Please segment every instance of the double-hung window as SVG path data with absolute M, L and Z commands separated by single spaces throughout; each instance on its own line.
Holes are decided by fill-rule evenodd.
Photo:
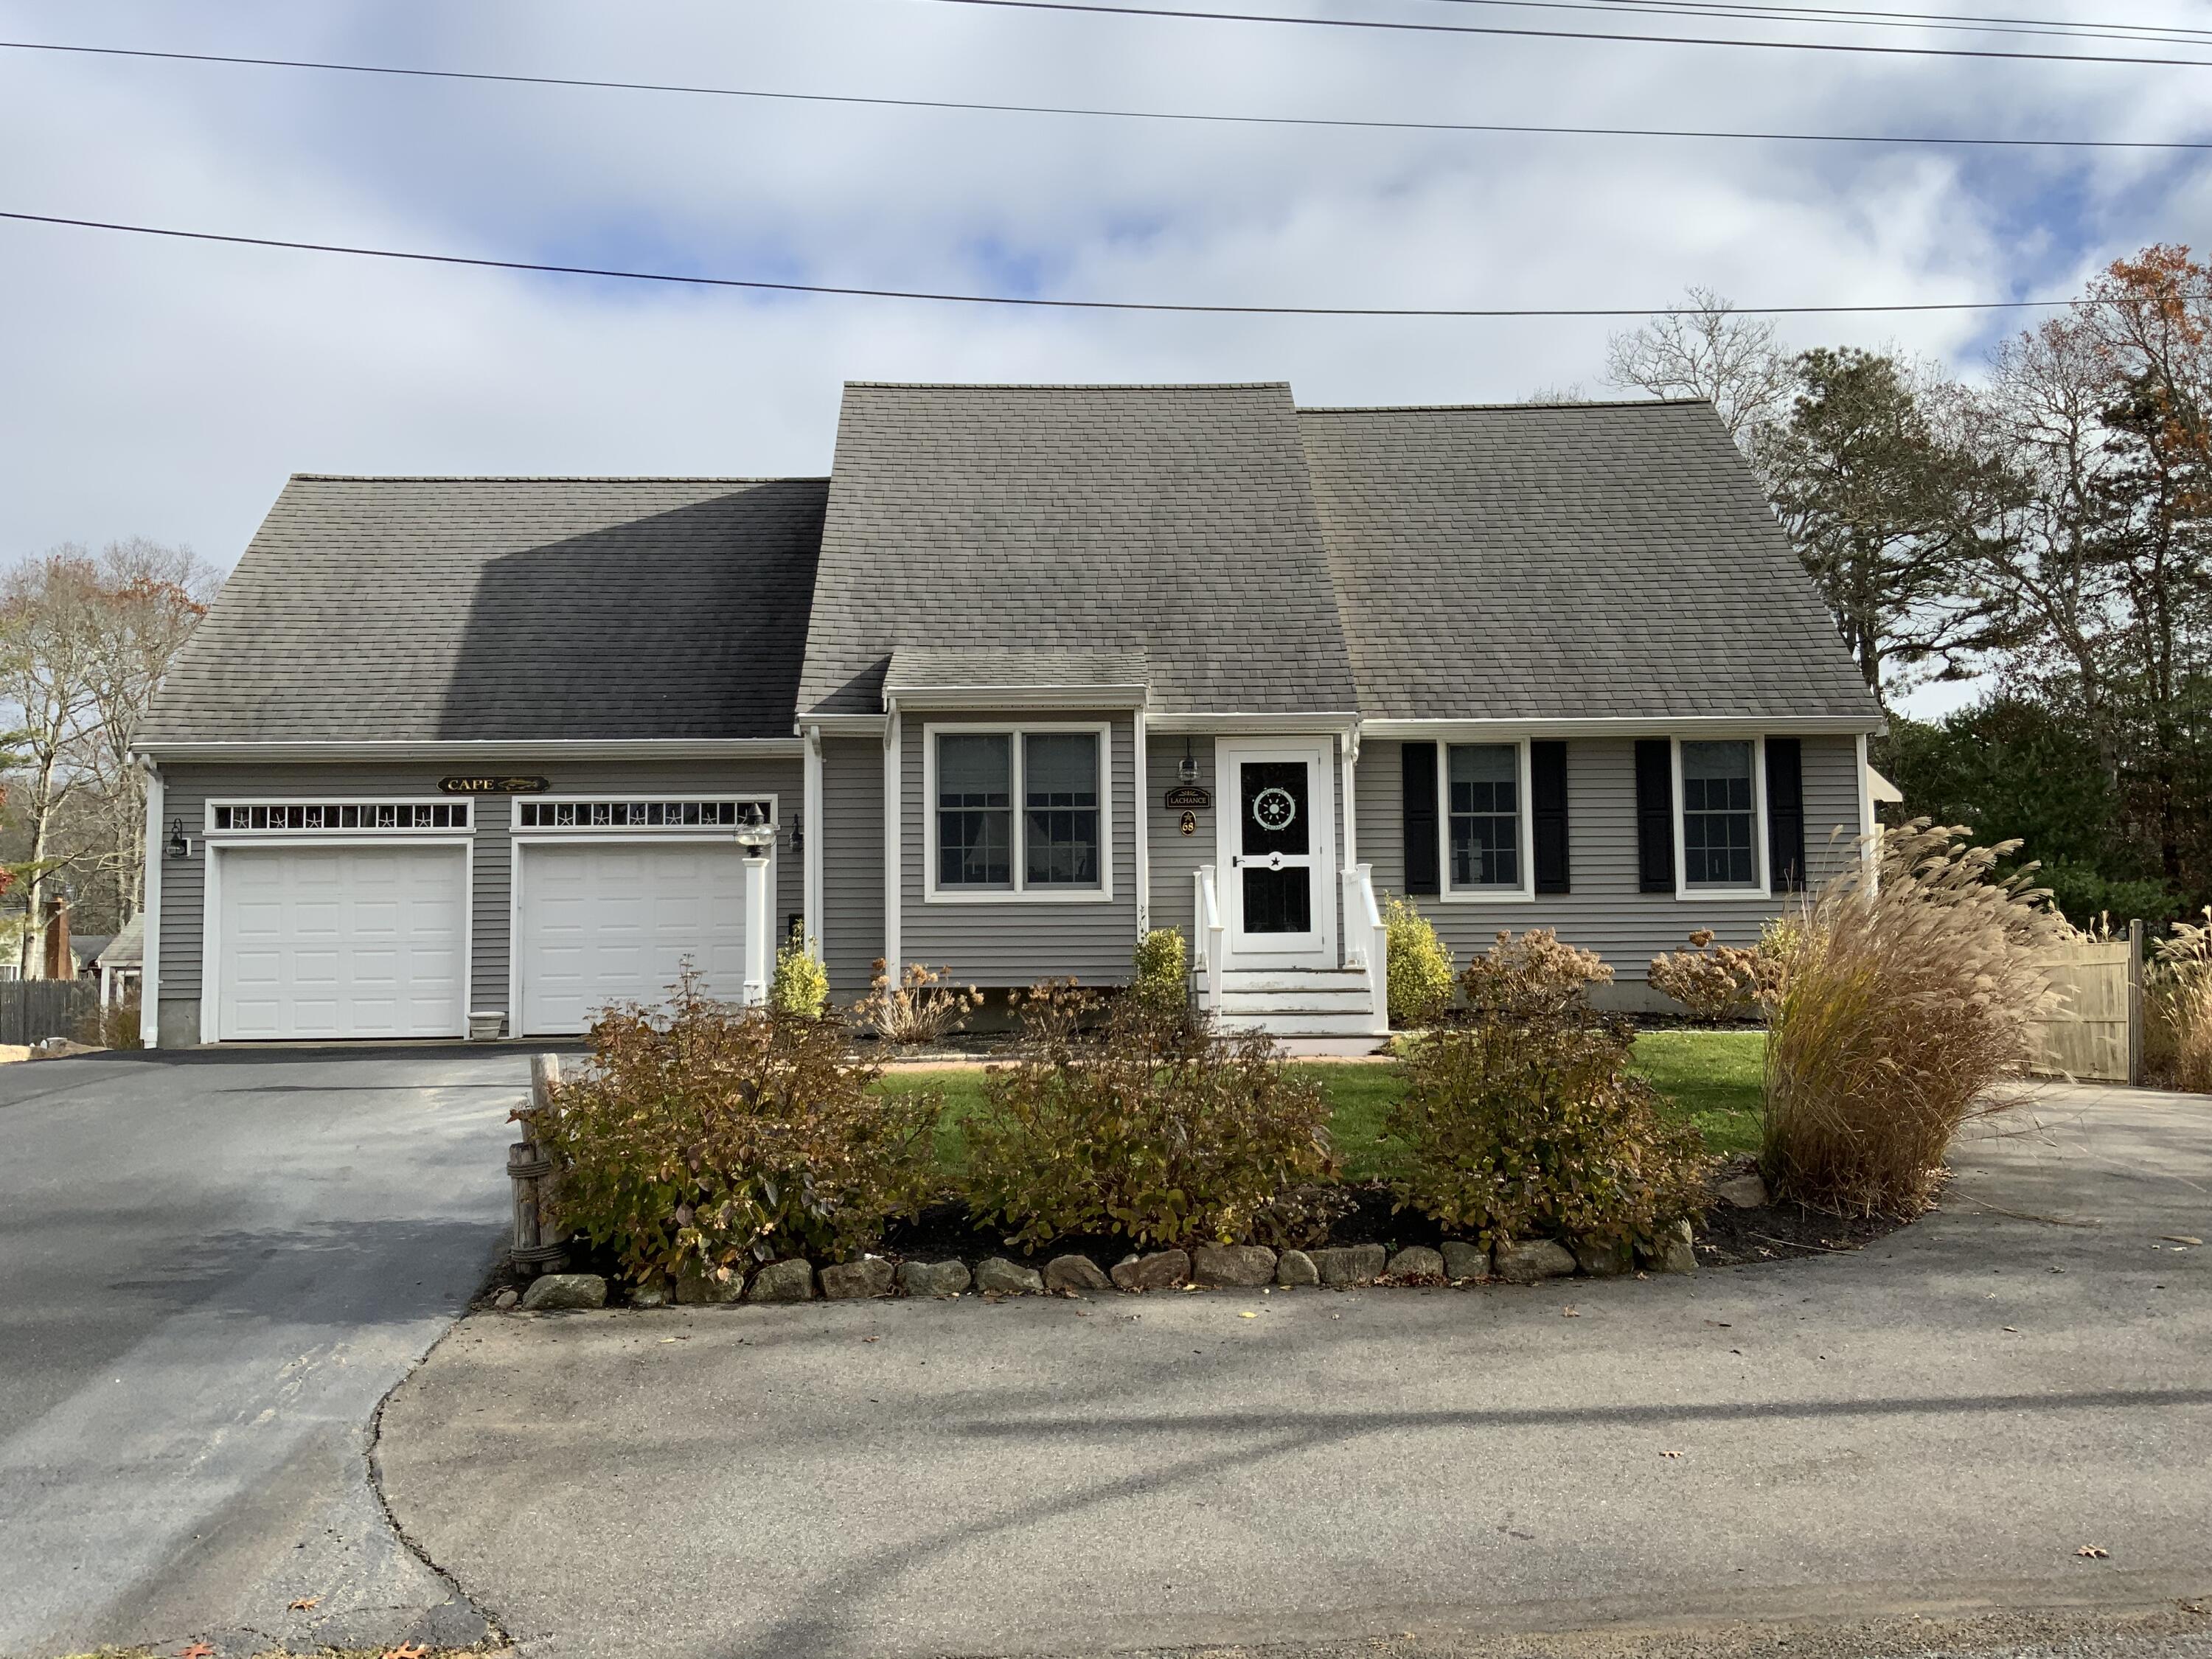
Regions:
M 1452 889 L 1498 889 L 1517 891 L 1522 885 L 1521 835 L 1522 817 L 1520 746 L 1514 744 L 1449 744 L 1446 778 L 1449 884 Z
M 1004 894 L 1105 896 L 1108 823 L 1105 732 L 1101 727 L 992 731 L 933 729 L 927 733 L 933 779 L 933 890 L 950 896 Z
M 1680 745 L 1682 801 L 1683 881 L 1686 887 L 1756 888 L 1759 879 L 1757 849 L 1758 816 L 1756 760 L 1751 739 L 1684 741 Z

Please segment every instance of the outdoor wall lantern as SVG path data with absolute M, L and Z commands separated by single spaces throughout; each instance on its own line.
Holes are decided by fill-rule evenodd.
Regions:
M 1199 765 L 1192 751 L 1192 744 L 1190 735 L 1186 733 L 1186 752 L 1179 765 L 1179 778 L 1182 784 L 1194 785 L 1198 782 L 1200 775 Z
M 167 856 L 173 860 L 183 860 L 189 856 L 189 843 L 185 835 L 183 819 L 179 817 L 172 819 L 169 833 L 166 845 Z
M 790 827 L 790 846 L 794 852 L 803 849 L 803 813 L 794 811 L 792 815 Z
M 773 843 L 775 837 L 774 826 L 764 820 L 757 805 L 747 806 L 744 820 L 735 831 L 735 838 L 749 855 L 758 856 Z

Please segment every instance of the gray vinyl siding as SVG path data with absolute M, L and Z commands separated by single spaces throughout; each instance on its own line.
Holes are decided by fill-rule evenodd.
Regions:
M 433 764 L 164 765 L 164 820 L 181 818 L 192 848 L 190 859 L 162 861 L 158 989 L 164 1045 L 198 1042 L 207 853 L 204 840 L 208 801 L 314 798 L 442 799 L 437 782 L 454 768 Z M 502 769 L 547 776 L 555 794 L 605 794 L 609 799 L 773 794 L 783 823 L 800 805 L 804 775 L 798 757 L 753 760 L 649 763 L 548 761 L 502 763 Z M 513 796 L 471 797 L 473 812 L 470 1012 L 509 1012 Z M 787 848 L 787 830 L 775 853 L 776 927 L 803 908 L 802 860 Z
M 934 715 L 908 711 L 902 716 L 901 837 L 902 907 L 901 954 L 904 961 L 946 968 L 956 980 L 990 988 L 1025 987 L 1046 977 L 1073 976 L 1090 984 L 1121 984 L 1128 977 L 1136 939 L 1137 911 L 1133 828 L 1139 805 L 1134 794 L 1133 716 L 1127 710 L 1111 714 L 1065 712 L 1000 716 L 967 712 Z M 1112 899 L 1095 902 L 925 901 L 923 872 L 927 854 L 923 761 L 925 733 L 930 725 L 1034 726 L 1103 721 L 1109 723 Z
M 833 1001 L 847 1005 L 865 996 L 873 973 L 872 963 L 884 954 L 883 817 L 884 743 L 872 735 L 863 739 L 825 739 L 823 745 L 823 823 L 807 829 L 822 836 L 823 900 L 821 948 L 830 977 Z
M 1180 766 L 1185 752 L 1183 735 L 1148 732 L 1148 784 L 1146 804 L 1146 821 L 1149 835 L 1150 927 L 1180 928 L 1188 946 L 1195 946 L 1194 872 L 1215 860 L 1219 793 L 1216 787 L 1213 735 L 1193 735 L 1189 750 L 1200 767 L 1198 786 L 1215 793 L 1214 807 L 1197 811 L 1198 831 L 1187 838 L 1180 833 L 1181 810 L 1170 810 L 1163 804 L 1166 792 L 1181 786 Z
M 1571 739 L 1567 744 L 1571 893 L 1515 902 L 1424 897 L 1415 901 L 1460 961 L 1487 949 L 1499 930 L 1550 927 L 1564 939 L 1601 954 L 1622 981 L 1642 981 L 1652 957 L 1682 946 L 1692 929 L 1711 927 L 1723 943 L 1747 944 L 1790 901 L 1776 897 L 1678 898 L 1638 891 L 1632 738 Z M 1808 737 L 1802 740 L 1808 872 L 1817 882 L 1854 854 L 1859 802 L 1855 744 L 1850 738 Z M 1356 771 L 1359 859 L 1371 865 L 1377 894 L 1404 893 L 1401 744 L 1371 738 L 1364 744 Z

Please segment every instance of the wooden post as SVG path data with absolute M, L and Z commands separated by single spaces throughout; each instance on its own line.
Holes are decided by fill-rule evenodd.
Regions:
M 532 1099 L 529 1106 L 516 1109 L 512 1115 L 522 1127 L 523 1139 L 508 1148 L 507 1170 L 513 1188 L 514 1236 L 509 1256 L 516 1270 L 526 1277 L 560 1270 L 566 1262 L 565 1243 L 550 1218 L 550 1202 L 556 1175 L 555 1164 L 538 1139 L 537 1115 L 550 1105 L 560 1080 L 559 1059 L 554 1054 L 537 1054 L 532 1058 Z
M 2130 1086 L 2140 1086 L 2142 1080 L 2144 1005 L 2144 922 L 2139 918 L 2130 921 L 2127 969 L 2128 1082 Z

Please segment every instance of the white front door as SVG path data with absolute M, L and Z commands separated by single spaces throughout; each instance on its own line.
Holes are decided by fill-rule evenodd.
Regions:
M 1231 964 L 1244 968 L 1334 967 L 1334 793 L 1330 746 L 1326 740 L 1293 739 L 1219 741 L 1217 744 L 1218 870 Z
M 733 1002 L 743 998 L 745 975 L 744 879 L 743 850 L 732 840 L 652 843 L 629 842 L 517 843 L 516 956 L 520 1012 L 518 1036 L 583 1033 L 599 1010 L 618 1002 L 664 1002 L 687 961 L 701 972 L 706 994 Z
M 216 1041 L 464 1036 L 468 859 L 459 846 L 414 847 L 229 847 L 216 850 Z

